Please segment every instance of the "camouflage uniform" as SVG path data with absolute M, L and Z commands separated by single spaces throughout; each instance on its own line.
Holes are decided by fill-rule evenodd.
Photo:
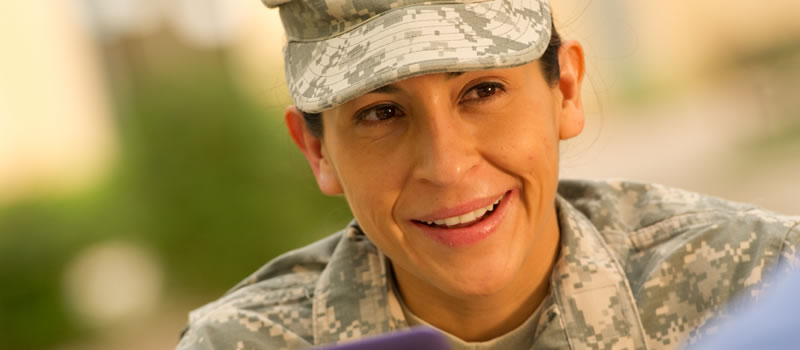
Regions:
M 560 254 L 552 272 L 550 292 L 542 307 L 544 311 L 536 328 L 534 349 L 674 349 L 687 341 L 692 343 L 704 337 L 706 330 L 698 328 L 713 315 L 723 318 L 728 311 L 721 308 L 734 297 L 757 298 L 764 286 L 759 282 L 780 263 L 794 269 L 798 264 L 796 249 L 800 240 L 800 217 L 780 216 L 751 206 L 657 185 L 624 182 L 574 181 L 561 181 L 556 202 L 561 232 Z M 293 349 L 346 341 L 405 328 L 407 324 L 396 296 L 391 290 L 385 257 L 366 237 L 355 223 L 340 232 L 306 247 L 288 253 L 267 264 L 220 299 L 191 313 L 189 325 L 177 349 Z

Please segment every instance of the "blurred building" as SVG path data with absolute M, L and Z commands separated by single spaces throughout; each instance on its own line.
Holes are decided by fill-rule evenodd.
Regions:
M 114 153 L 115 148 L 108 97 L 96 47 L 91 38 L 76 22 L 74 4 L 67 2 L 21 2 L 5 1 L 0 4 L 0 23 L 4 24 L 0 36 L 0 202 L 16 198 L 29 191 L 37 192 L 42 186 L 57 188 L 91 185 L 105 171 Z

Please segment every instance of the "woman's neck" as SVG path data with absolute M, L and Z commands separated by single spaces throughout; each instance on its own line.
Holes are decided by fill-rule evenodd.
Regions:
M 420 286 L 421 282 L 412 275 L 400 269 L 395 269 L 395 274 L 401 296 L 409 310 L 422 319 L 436 327 L 469 342 L 490 340 L 511 331 L 528 319 L 546 297 L 549 290 L 551 271 L 559 250 L 559 232 L 557 220 L 554 213 L 542 231 L 536 243 L 509 284 L 495 293 L 490 295 L 455 297 L 431 286 L 427 288 L 403 288 L 403 286 Z

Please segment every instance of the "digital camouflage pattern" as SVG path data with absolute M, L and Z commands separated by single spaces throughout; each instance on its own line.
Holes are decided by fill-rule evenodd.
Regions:
M 714 330 L 699 327 L 712 317 L 724 319 L 730 310 L 723 307 L 735 297 L 756 300 L 766 286 L 759 282 L 779 266 L 798 268 L 797 247 L 800 242 L 800 217 L 782 216 L 746 205 L 658 185 L 619 181 L 610 182 L 566 180 L 561 182 L 556 203 L 561 232 L 560 254 L 553 269 L 550 292 L 542 305 L 543 313 L 536 328 L 533 349 L 675 349 L 686 343 L 694 343 Z M 386 259 L 354 223 L 341 232 L 301 249 L 290 252 L 267 264 L 220 299 L 191 313 L 189 325 L 177 349 L 301 349 L 316 345 L 337 343 L 406 328 L 407 324 L 397 297 L 392 292 Z
M 278 7 L 288 41 L 284 54 L 285 72 L 290 93 L 298 109 L 311 113 L 320 112 L 392 82 L 418 75 L 438 72 L 480 70 L 520 65 L 538 59 L 544 52 L 550 39 L 551 17 L 548 0 L 406 0 L 378 1 L 306 0 L 263 0 L 268 7 Z

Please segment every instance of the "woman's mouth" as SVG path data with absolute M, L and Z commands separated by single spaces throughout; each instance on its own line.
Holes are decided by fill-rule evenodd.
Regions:
M 517 190 L 510 190 L 486 205 L 462 214 L 455 215 L 451 214 L 461 210 L 444 210 L 434 217 L 417 220 L 411 220 L 414 225 L 436 241 L 450 247 L 455 247 L 473 244 L 486 238 L 497 229 L 504 217 L 510 204 L 516 195 Z
M 487 206 L 462 215 L 449 217 L 442 219 L 430 221 L 419 221 L 429 226 L 441 228 L 456 228 L 469 226 L 482 220 L 491 215 L 491 214 L 497 207 L 505 195 L 505 194 L 494 202 Z

